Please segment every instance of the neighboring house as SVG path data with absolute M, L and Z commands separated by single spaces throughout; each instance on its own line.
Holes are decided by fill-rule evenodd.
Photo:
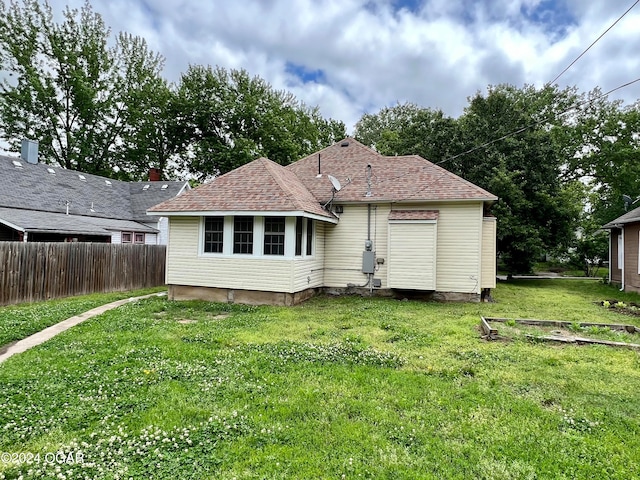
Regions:
M 145 182 L 125 182 L 38 163 L 36 158 L 26 158 L 0 157 L 0 241 L 43 242 L 63 242 L 67 241 L 121 243 L 166 244 L 168 220 L 162 216 L 154 220 L 146 215 L 146 210 L 156 204 L 179 195 L 190 188 L 188 182 L 149 181 Z
M 609 282 L 615 284 L 621 285 L 622 290 L 640 292 L 640 207 L 628 212 L 603 226 L 602 228 L 610 230 L 609 245 Z
M 444 299 L 479 299 L 483 290 L 496 287 L 496 219 L 485 213 L 497 197 L 418 156 L 383 156 L 349 138 L 285 167 L 264 158 L 258 159 L 178 197 L 151 208 L 149 214 L 169 217 L 169 233 L 167 275 L 171 299 L 198 298 L 229 302 L 291 304 L 304 300 L 318 291 L 376 290 L 386 294 L 401 291 L 403 295 L 428 292 Z

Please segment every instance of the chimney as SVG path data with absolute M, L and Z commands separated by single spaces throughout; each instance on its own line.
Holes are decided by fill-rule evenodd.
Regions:
M 32 164 L 38 164 L 38 142 L 33 140 L 23 139 L 21 145 L 21 158 L 25 161 Z
M 156 168 L 150 168 L 149 171 L 149 181 L 153 182 L 160 181 L 162 180 L 161 176 L 161 172 L 160 169 Z

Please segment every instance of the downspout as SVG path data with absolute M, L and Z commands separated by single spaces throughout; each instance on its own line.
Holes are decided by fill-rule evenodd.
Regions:
M 621 239 L 622 254 L 620 255 L 622 260 L 621 265 L 622 276 L 621 277 L 621 286 L 620 291 L 624 291 L 625 287 L 625 243 L 624 226 L 622 226 L 621 231 Z

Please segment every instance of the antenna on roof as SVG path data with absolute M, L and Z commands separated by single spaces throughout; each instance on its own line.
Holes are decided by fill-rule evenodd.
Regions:
M 367 197 L 371 197 L 372 195 L 371 188 L 371 184 L 372 168 L 371 164 L 367 164 L 366 170 L 367 190 L 366 194 L 364 195 Z
M 321 155 L 322 154 L 318 153 L 318 172 L 316 178 L 320 178 L 322 176 L 321 171 Z
M 629 206 L 634 204 L 640 200 L 640 197 L 638 197 L 634 200 L 629 196 L 625 194 L 622 195 L 625 207 L 625 211 L 627 211 L 629 207 Z

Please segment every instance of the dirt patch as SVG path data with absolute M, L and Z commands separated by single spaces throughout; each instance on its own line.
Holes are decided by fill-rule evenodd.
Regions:
M 230 314 L 226 313 L 222 314 L 218 314 L 211 317 L 214 320 L 222 320 L 227 318 L 230 317 Z
M 640 317 L 640 304 L 633 302 L 625 302 L 614 299 L 609 299 L 604 301 L 594 302 L 596 304 L 620 314 L 632 316 L 636 317 Z
M 7 352 L 9 349 L 10 348 L 18 342 L 17 340 L 15 341 L 14 341 L 2 346 L 0 346 L 0 355 L 1 355 Z
M 192 319 L 181 319 L 176 321 L 179 323 L 182 324 L 190 324 L 197 323 L 197 321 Z

